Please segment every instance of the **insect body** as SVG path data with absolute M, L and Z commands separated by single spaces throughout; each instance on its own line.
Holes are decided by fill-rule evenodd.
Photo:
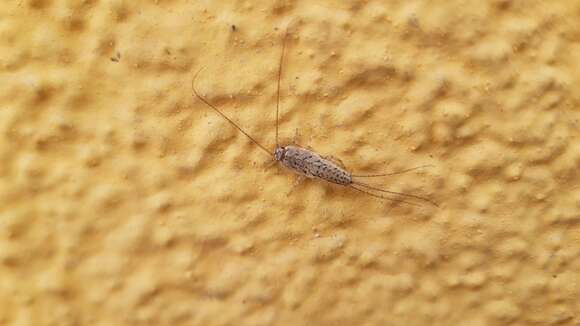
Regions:
M 333 162 L 312 151 L 296 146 L 289 145 L 284 147 L 277 147 L 275 150 L 275 159 L 288 168 L 293 170 L 302 175 L 309 178 L 319 178 L 332 183 L 346 186 L 352 184 L 352 177 L 350 172 Z
M 409 194 L 382 189 L 359 181 L 358 178 L 365 178 L 385 176 L 403 173 L 425 167 L 426 165 L 392 173 L 367 175 L 353 175 L 346 168 L 339 164 L 329 157 L 325 157 L 311 150 L 294 145 L 280 146 L 278 140 L 278 123 L 280 96 L 280 89 L 282 70 L 282 66 L 286 44 L 287 32 L 284 38 L 282 52 L 279 64 L 277 91 L 276 122 L 276 145 L 273 155 L 274 160 L 279 162 L 284 166 L 300 175 L 310 178 L 317 178 L 332 183 L 349 187 L 371 196 L 392 201 L 414 205 L 418 204 L 397 198 L 404 197 L 418 199 L 427 202 L 438 207 L 436 203 L 426 198 Z M 199 93 L 195 88 L 195 81 L 202 69 L 200 69 L 196 74 L 192 81 L 192 89 L 195 95 L 203 102 L 214 110 L 267 154 L 272 155 L 270 151 L 256 140 L 216 107 L 203 97 Z M 373 192 L 388 194 L 396 197 L 387 197 Z

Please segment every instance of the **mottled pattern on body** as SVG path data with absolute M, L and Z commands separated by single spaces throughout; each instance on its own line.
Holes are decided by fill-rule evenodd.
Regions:
M 334 183 L 342 185 L 350 185 L 352 181 L 351 173 L 330 160 L 323 157 L 316 153 L 306 149 L 295 146 L 286 146 L 283 148 L 284 154 L 280 161 L 286 167 L 295 171 L 300 174 L 310 178 L 319 178 Z

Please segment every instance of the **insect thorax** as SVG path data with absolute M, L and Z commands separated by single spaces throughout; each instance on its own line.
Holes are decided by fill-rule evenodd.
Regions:
M 284 159 L 285 153 L 285 148 L 280 146 L 276 146 L 274 154 L 274 157 L 276 161 L 280 161 Z

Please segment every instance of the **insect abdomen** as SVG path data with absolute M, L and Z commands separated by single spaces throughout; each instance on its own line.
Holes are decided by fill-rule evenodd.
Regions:
M 350 173 L 330 160 L 324 158 L 318 154 L 306 149 L 294 146 L 286 146 L 285 151 L 284 158 L 281 160 L 282 164 L 298 173 L 310 178 L 319 178 L 329 182 L 344 185 L 348 185 L 352 183 L 352 178 Z

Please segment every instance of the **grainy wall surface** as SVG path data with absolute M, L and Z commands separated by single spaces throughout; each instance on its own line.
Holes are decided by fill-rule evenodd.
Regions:
M 4 0 L 0 7 L 0 325 L 580 325 L 580 270 L 580 1 L 240 1 Z M 289 33 L 281 89 L 280 143 L 296 143 L 341 159 L 350 170 L 362 173 L 390 172 L 430 163 L 434 167 L 368 181 L 386 188 L 433 198 L 441 208 L 422 203 L 419 207 L 379 200 L 350 189 L 310 180 L 301 181 L 282 167 L 268 165 L 270 158 L 191 93 L 192 76 L 203 67 L 196 84 L 199 91 L 269 149 L 274 147 L 277 68 L 287 25 Z

